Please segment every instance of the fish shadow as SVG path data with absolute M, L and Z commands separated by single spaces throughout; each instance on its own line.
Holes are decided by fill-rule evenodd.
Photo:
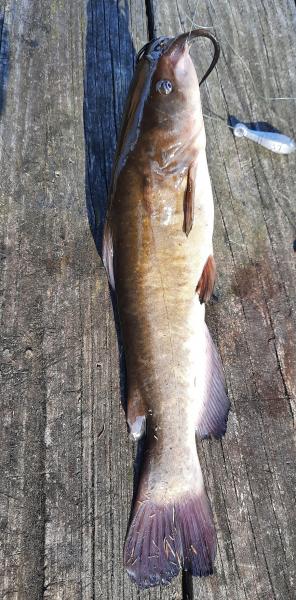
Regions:
M 9 75 L 9 36 L 8 29 L 5 23 L 5 14 L 0 11 L 0 118 L 5 109 L 7 87 Z
M 129 86 L 133 74 L 136 57 L 136 53 L 129 29 L 129 12 L 127 0 L 120 4 L 112 0 L 108 5 L 108 11 L 101 0 L 89 0 L 87 6 L 87 23 L 85 56 L 84 97 L 85 172 L 85 187 L 86 207 L 90 229 L 99 255 L 102 260 L 102 249 L 103 233 L 108 203 L 108 192 L 111 180 L 113 160 L 120 128 L 120 123 Z M 125 414 L 127 411 L 127 384 L 125 359 L 119 321 L 116 295 L 110 287 L 110 291 L 119 350 L 119 361 L 121 401 Z M 137 453 L 134 465 L 134 474 L 133 499 L 136 494 L 143 452 L 143 444 L 139 443 L 137 449 Z

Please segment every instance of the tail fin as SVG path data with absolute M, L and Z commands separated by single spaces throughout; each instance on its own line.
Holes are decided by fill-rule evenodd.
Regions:
M 124 563 L 130 578 L 141 588 L 146 588 L 158 585 L 166 585 L 178 574 L 181 567 L 195 576 L 204 576 L 212 574 L 216 548 L 216 538 L 210 506 L 204 488 L 198 494 L 188 493 L 175 502 L 161 503 L 153 502 L 148 496 L 142 500 L 136 501 L 134 512 L 125 543 L 124 556 Z
M 173 465 L 170 455 L 158 459 L 151 448 L 147 449 L 144 475 L 140 481 L 139 494 L 135 504 L 125 543 L 124 556 L 124 563 L 130 578 L 141 588 L 148 588 L 159 584 L 166 585 L 178 574 L 181 568 L 196 576 L 205 576 L 212 573 L 216 549 L 216 539 L 211 510 L 204 487 L 193 434 L 193 442 L 188 455 L 188 443 L 185 451 L 180 453 L 190 462 L 185 464 Z M 221 437 L 225 433 L 229 408 L 229 400 L 226 393 L 222 366 L 209 332 L 205 324 L 204 330 L 204 343 L 200 340 L 196 362 L 199 374 L 203 375 L 196 388 L 198 397 L 195 429 L 200 437 L 212 436 Z M 162 465 L 168 465 L 165 475 Z M 173 492 L 177 490 L 175 498 Z

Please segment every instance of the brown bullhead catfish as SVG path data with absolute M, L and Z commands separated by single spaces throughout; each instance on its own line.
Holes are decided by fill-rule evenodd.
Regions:
M 110 283 L 116 293 L 126 359 L 128 396 L 127 419 L 132 437 L 136 440 L 146 434 L 145 451 L 138 489 L 125 542 L 124 562 L 130 576 L 141 588 L 168 583 L 182 568 L 200 577 L 212 573 L 216 547 L 216 538 L 211 511 L 205 489 L 196 447 L 196 438 L 221 437 L 225 432 L 229 407 L 220 360 L 204 320 L 204 302 L 210 298 L 213 289 L 215 274 L 212 243 L 213 221 L 213 201 L 205 150 L 206 141 L 197 75 L 189 53 L 191 40 L 199 36 L 210 37 L 217 49 L 207 76 L 217 60 L 219 47 L 212 35 L 202 29 L 173 38 L 160 38 L 147 44 L 139 54 L 137 66 L 130 90 L 116 155 L 103 243 L 103 257 Z

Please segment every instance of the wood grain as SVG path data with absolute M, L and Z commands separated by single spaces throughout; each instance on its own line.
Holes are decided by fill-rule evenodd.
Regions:
M 223 442 L 204 442 L 199 448 L 218 533 L 219 547 L 215 576 L 201 581 L 178 580 L 168 588 L 138 592 L 122 569 L 122 551 L 132 494 L 135 451 L 127 437 L 120 385 L 119 352 L 107 280 L 98 255 L 112 162 L 124 101 L 133 70 L 135 53 L 152 34 L 175 34 L 190 26 L 187 15 L 194 14 L 196 3 L 111 0 L 48 1 L 2 0 L 0 7 L 0 106 L 1 314 L 0 541 L 0 597 L 11 600 L 170 599 L 192 598 L 242 600 L 292 598 L 295 587 L 295 454 L 292 431 L 295 408 L 295 256 L 292 243 L 296 237 L 294 198 L 296 158 L 275 156 L 247 141 L 234 139 L 226 124 L 229 113 L 244 121 L 267 121 L 295 138 L 295 101 L 267 101 L 262 97 L 295 96 L 295 4 L 290 0 L 228 4 L 210 0 L 197 4 L 197 23 L 214 27 L 222 46 L 222 58 L 203 89 L 203 104 L 207 119 L 208 156 L 216 203 L 215 252 L 218 264 L 217 301 L 208 308 L 208 322 L 220 348 L 232 402 L 228 433 Z M 199 74 L 206 70 L 211 50 L 202 40 L 193 52 Z M 253 74 L 256 92 L 248 71 L 233 49 L 241 56 Z
M 219 542 L 215 576 L 205 580 L 193 582 L 194 598 L 251 598 L 266 599 L 295 597 L 295 446 L 293 442 L 293 416 L 295 412 L 295 387 L 296 363 L 294 353 L 296 330 L 295 307 L 295 254 L 293 250 L 295 235 L 295 212 L 293 205 L 295 182 L 295 154 L 287 157 L 272 154 L 251 142 L 235 139 L 227 126 L 229 114 L 245 122 L 268 122 L 283 132 L 295 138 L 295 100 L 271 101 L 263 97 L 296 97 L 295 74 L 295 3 L 290 1 L 275 3 L 253 1 L 247 4 L 238 2 L 235 6 L 213 1 L 198 3 L 195 20 L 199 25 L 213 27 L 222 47 L 222 55 L 217 67 L 203 88 L 202 97 L 207 132 L 208 158 L 216 203 L 215 252 L 218 265 L 217 302 L 208 308 L 207 321 L 217 340 L 223 361 L 232 404 L 227 435 L 222 443 L 205 441 L 200 449 L 215 517 Z M 196 2 L 163 4 L 154 2 L 154 27 L 158 35 L 165 28 L 171 35 L 191 28 L 189 17 L 195 13 Z M 206 42 L 200 42 L 191 50 L 200 75 L 204 74 L 211 56 L 206 53 Z
M 136 43 L 138 48 L 146 41 L 146 13 L 141 4 L 89 2 L 68 3 L 11 1 L 6 3 L 1 20 L 1 182 L 1 212 L 3 231 L 1 251 L 3 304 L 2 321 L 2 416 L 4 426 L 1 430 L 1 598 L 34 600 L 39 599 L 138 598 L 138 592 L 129 580 L 122 566 L 122 553 L 133 488 L 133 445 L 128 440 L 120 392 L 118 347 L 107 280 L 90 231 L 87 214 L 97 242 L 105 209 L 112 161 L 124 100 L 132 73 Z M 143 598 L 158 599 L 181 598 L 181 584 L 177 581 L 169 592 L 160 589 L 144 593 Z

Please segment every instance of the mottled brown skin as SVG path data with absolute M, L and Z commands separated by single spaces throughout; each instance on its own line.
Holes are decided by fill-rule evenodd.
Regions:
M 187 43 L 172 48 L 151 64 L 142 57 L 135 74 L 119 144 L 114 170 L 110 206 L 108 214 L 105 238 L 113 248 L 114 278 L 126 358 L 128 389 L 128 421 L 131 428 L 139 416 L 147 416 L 148 447 L 139 492 L 139 501 L 148 500 L 159 505 L 182 501 L 183 496 L 204 493 L 203 482 L 195 445 L 195 431 L 201 421 L 206 386 L 204 365 L 207 355 L 203 307 L 195 289 L 202 289 L 202 299 L 210 296 L 213 283 L 211 268 L 213 216 L 213 203 L 205 153 L 205 135 L 201 109 L 198 81 Z M 173 86 L 172 94 L 162 96 L 156 89 L 157 82 L 164 79 L 170 80 Z M 129 571 L 139 585 L 145 585 L 140 576 Z M 214 538 L 211 526 L 209 537 Z M 158 573 L 156 583 L 160 581 Z
M 175 424 L 180 415 L 182 402 L 186 401 L 182 371 L 182 364 L 187 364 L 187 352 L 182 352 L 182 342 L 188 335 L 187 319 L 203 267 L 208 257 L 209 240 L 205 242 L 206 252 L 198 250 L 206 237 L 211 238 L 211 223 L 208 231 L 200 232 L 198 223 L 187 238 L 183 231 L 184 203 L 189 168 L 196 163 L 199 150 L 204 151 L 205 143 L 204 129 L 199 100 L 198 81 L 186 47 L 172 62 L 171 56 L 161 58 L 153 74 L 149 102 L 145 103 L 138 139 L 134 147 L 127 153 L 124 166 L 118 174 L 108 217 L 113 242 L 115 283 L 126 356 L 129 393 L 129 422 L 132 416 L 130 412 L 137 414 L 147 414 L 149 408 L 152 412 L 151 422 L 158 428 L 159 447 L 176 438 L 175 448 L 177 455 L 173 460 L 183 471 L 184 464 L 181 448 L 187 445 L 186 420 L 182 414 L 182 428 L 176 431 Z M 169 78 L 178 89 L 168 96 L 162 96 L 155 91 L 156 81 Z M 190 70 L 182 75 L 181 86 L 175 75 L 176 61 L 190 64 Z M 163 225 L 168 207 L 174 212 L 174 224 Z M 193 98 L 187 96 L 193 79 L 195 84 Z M 138 70 L 147 72 L 147 63 L 139 65 Z M 135 80 L 141 82 L 141 76 L 136 73 Z M 179 151 L 174 153 L 177 144 L 181 144 Z M 136 395 L 136 406 L 133 408 L 133 399 Z M 180 371 L 181 377 L 177 377 L 176 371 Z M 169 462 L 173 459 L 170 450 Z M 139 413 L 139 403 L 143 409 Z M 194 438 L 194 428 L 190 436 Z

